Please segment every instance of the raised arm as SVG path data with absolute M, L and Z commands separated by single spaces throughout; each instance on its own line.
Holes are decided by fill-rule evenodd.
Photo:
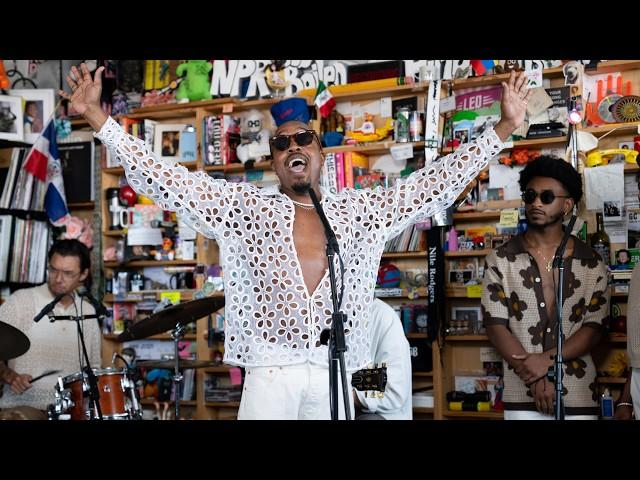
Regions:
M 526 90 L 524 73 L 518 76 L 512 71 L 508 82 L 502 82 L 501 120 L 494 127 L 485 132 L 472 143 L 462 145 L 457 151 L 438 160 L 431 162 L 405 179 L 399 180 L 395 186 L 389 189 L 363 190 L 356 193 L 361 206 L 360 211 L 366 216 L 365 220 L 380 222 L 380 227 L 388 233 L 388 239 L 394 236 L 418 218 L 431 216 L 449 207 L 464 189 L 487 164 L 494 157 L 504 148 L 503 144 L 511 134 L 524 120 L 528 99 L 531 93 Z
M 235 184 L 229 184 L 224 180 L 214 180 L 204 172 L 191 172 L 185 167 L 158 158 L 144 141 L 127 133 L 111 118 L 104 113 L 100 106 L 103 67 L 98 68 L 93 79 L 84 62 L 79 71 L 75 66 L 71 68 L 71 74 L 66 76 L 73 93 L 59 92 L 62 97 L 68 99 L 76 110 L 82 115 L 96 132 L 96 136 L 112 151 L 124 168 L 128 181 L 137 193 L 147 196 L 164 209 L 176 212 L 189 226 L 210 237 L 214 236 L 231 204 L 235 194 L 242 186 Z

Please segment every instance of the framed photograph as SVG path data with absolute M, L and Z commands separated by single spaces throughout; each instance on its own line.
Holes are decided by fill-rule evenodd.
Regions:
M 603 218 L 604 222 L 611 221 L 618 221 L 622 220 L 622 213 L 623 211 L 621 201 L 606 201 L 606 199 L 603 203 Z
M 448 283 L 453 285 L 462 286 L 466 284 L 470 281 L 477 278 L 478 274 L 478 259 L 474 257 L 467 257 L 469 258 L 453 259 L 448 262 L 448 273 L 447 275 Z
M 454 139 L 458 140 L 460 144 L 466 143 L 469 142 L 471 137 L 469 128 L 455 128 L 454 131 Z
M 13 89 L 8 91 L 10 95 L 21 97 L 23 100 L 23 113 L 24 141 L 30 143 L 34 143 L 43 131 L 46 123 L 53 114 L 55 98 L 55 94 L 53 89 Z
M 160 123 L 155 126 L 154 138 L 154 153 L 164 160 L 180 161 L 180 138 L 181 134 L 185 128 L 187 124 L 160 124 Z
M 0 95 L 0 139 L 15 141 L 24 141 L 23 113 L 22 108 L 22 97 Z
M 458 328 L 461 329 L 460 333 L 468 333 L 479 332 L 482 327 L 481 307 L 464 307 L 452 306 L 451 321 L 458 325 Z

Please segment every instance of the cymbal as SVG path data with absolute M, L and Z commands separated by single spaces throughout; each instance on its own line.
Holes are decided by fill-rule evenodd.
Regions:
M 158 312 L 134 324 L 127 330 L 118 336 L 118 340 L 122 342 L 137 339 L 147 338 L 153 335 L 166 332 L 175 328 L 178 323 L 182 325 L 195 321 L 223 307 L 225 303 L 225 298 L 221 296 L 219 297 L 206 297 L 174 305 Z
M 143 368 L 174 369 L 175 360 L 147 360 L 145 361 L 140 361 L 136 362 L 135 366 Z M 219 366 L 220 362 L 198 360 L 180 359 L 179 362 L 179 368 L 203 368 Z
M 30 342 L 27 336 L 18 329 L 4 322 L 0 322 L 0 360 L 8 360 L 19 356 L 27 352 L 30 347 Z

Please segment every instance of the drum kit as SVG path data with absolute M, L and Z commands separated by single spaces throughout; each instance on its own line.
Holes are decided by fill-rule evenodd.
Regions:
M 91 402 L 89 375 L 88 369 L 63 377 L 58 377 L 54 390 L 55 402 L 48 407 L 48 416 L 50 420 L 137 420 L 142 419 L 142 410 L 136 387 L 127 364 L 126 368 L 118 369 L 114 367 L 90 369 L 95 377 L 99 394 L 99 411 Z M 179 359 L 178 350 L 178 343 L 183 336 L 186 325 L 208 315 L 224 306 L 224 297 L 206 297 L 168 307 L 134 324 L 117 337 L 120 342 L 141 339 L 169 331 L 174 342 L 174 358 L 170 360 L 152 360 L 135 362 L 137 367 L 165 369 L 173 369 L 174 392 L 179 392 L 183 377 L 180 371 L 184 368 L 201 368 L 213 366 L 214 362 Z M 0 321 L 0 360 L 8 360 L 24 354 L 30 347 L 29 339 L 21 331 L 10 325 Z M 179 418 L 180 395 L 175 395 L 175 419 Z

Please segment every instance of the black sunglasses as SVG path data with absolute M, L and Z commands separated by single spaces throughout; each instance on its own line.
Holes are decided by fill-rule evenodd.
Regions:
M 306 146 L 311 144 L 314 138 L 317 138 L 315 130 L 304 130 L 291 135 L 277 135 L 270 138 L 270 142 L 272 146 L 276 149 L 280 151 L 284 151 L 288 149 L 290 145 L 291 139 L 293 137 L 297 145 L 301 147 Z
M 551 190 L 544 190 L 539 193 L 532 189 L 527 189 L 522 195 L 522 200 L 527 204 L 532 204 L 538 196 L 539 196 L 542 203 L 546 205 L 553 203 L 556 198 L 570 198 L 570 196 L 564 195 L 557 195 Z

